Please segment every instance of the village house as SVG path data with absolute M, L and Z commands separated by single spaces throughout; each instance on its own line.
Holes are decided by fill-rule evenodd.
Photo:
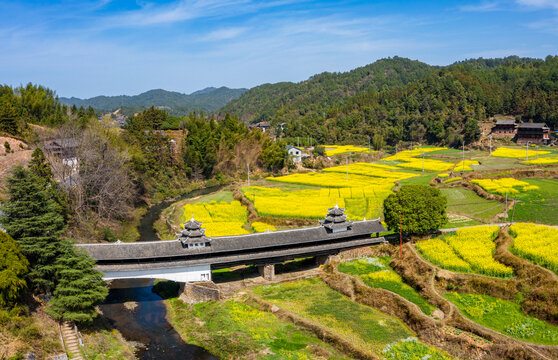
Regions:
M 76 158 L 77 151 L 79 144 L 77 140 L 72 138 L 60 138 L 62 139 L 57 139 L 46 141 L 42 147 L 46 153 L 54 155 L 59 158 L 63 160 L 74 159 Z
M 498 119 L 491 132 L 491 135 L 495 137 L 508 137 L 512 138 L 516 136 L 517 130 L 517 124 L 515 120 Z
M 257 122 L 259 123 L 251 124 L 249 125 L 250 129 L 254 128 L 258 128 L 259 129 L 264 133 L 270 129 L 271 128 L 271 124 L 267 122 Z
M 293 162 L 297 163 L 302 161 L 302 149 L 289 145 L 287 145 L 287 149 L 289 157 L 293 160 Z
M 544 123 L 523 123 L 518 126 L 517 130 L 516 141 L 519 144 L 524 144 L 528 143 L 537 144 L 548 144 L 550 141 L 550 128 Z

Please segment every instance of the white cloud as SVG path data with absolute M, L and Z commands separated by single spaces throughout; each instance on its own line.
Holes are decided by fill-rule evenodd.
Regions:
M 500 7 L 500 3 L 497 1 L 493 1 L 491 2 L 483 2 L 479 4 L 464 5 L 459 7 L 459 10 L 467 12 L 486 12 L 497 11 L 501 10 Z
M 518 4 L 526 6 L 542 8 L 551 8 L 558 9 L 558 0 L 516 0 Z
M 229 28 L 219 29 L 211 32 L 204 36 L 199 39 L 201 41 L 210 41 L 229 40 L 235 38 L 244 33 L 250 28 L 247 27 L 233 27 Z

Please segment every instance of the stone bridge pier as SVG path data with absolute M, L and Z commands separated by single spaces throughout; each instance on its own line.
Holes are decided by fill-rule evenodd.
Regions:
M 259 274 L 265 279 L 265 280 L 270 281 L 274 280 L 275 274 L 275 264 L 268 264 L 264 265 L 259 265 L 257 266 Z

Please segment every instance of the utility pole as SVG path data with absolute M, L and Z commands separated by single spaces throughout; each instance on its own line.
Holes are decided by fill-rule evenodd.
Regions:
M 346 181 L 348 181 L 348 176 L 349 164 L 348 157 L 347 155 L 346 162 Z
M 402 260 L 402 218 L 401 211 L 399 211 L 400 219 L 400 260 Z
M 527 141 L 526 148 L 526 161 L 528 161 L 528 151 L 529 141 Z
M 491 157 L 492 149 L 492 136 L 490 133 L 489 137 L 490 141 L 490 155 Z
M 462 168 L 462 177 L 464 173 L 465 154 L 464 141 L 463 142 L 463 153 Z
M 397 160 L 397 144 L 395 144 L 395 160 Z
M 515 215 L 515 207 L 517 200 L 517 194 L 513 199 L 513 203 L 512 218 L 512 225 L 513 223 L 513 219 Z
M 250 168 L 249 163 L 247 163 L 247 167 L 248 183 L 248 187 L 250 187 Z
M 368 142 L 369 154 L 371 150 L 370 146 L 371 142 L 370 135 L 368 138 Z
M 410 154 L 412 158 L 413 145 L 413 142 L 411 140 L 411 153 Z
M 506 191 L 505 206 L 505 217 L 507 221 L 508 216 L 507 213 L 508 205 L 507 207 L 508 201 L 508 194 Z
M 424 172 L 424 148 L 422 151 L 422 172 Z

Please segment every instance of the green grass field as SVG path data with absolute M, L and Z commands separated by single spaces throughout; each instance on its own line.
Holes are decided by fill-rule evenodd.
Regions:
M 399 295 L 418 306 L 425 314 L 430 315 L 436 308 L 427 302 L 415 289 L 403 282 L 402 278 L 389 266 L 390 261 L 390 257 L 383 257 L 379 258 L 365 258 L 347 262 L 340 263 L 338 267 L 339 271 L 345 273 L 360 277 L 366 285 L 375 288 L 381 288 L 395 293 Z
M 414 185 L 419 184 L 428 185 L 436 175 L 431 173 L 429 174 L 423 175 L 403 180 L 399 181 L 402 185 L 408 185 L 412 184 Z
M 254 293 L 265 300 L 300 316 L 337 334 L 347 340 L 364 349 L 380 354 L 387 345 L 394 343 L 413 335 L 413 334 L 399 319 L 388 316 L 373 308 L 353 302 L 343 295 L 331 289 L 319 279 L 315 278 L 272 285 L 259 286 L 253 289 Z
M 518 203 L 516 204 L 515 213 L 513 211 L 508 214 L 511 218 L 513 214 L 514 221 L 527 222 L 532 222 L 551 225 L 558 225 L 558 180 L 552 179 L 525 178 L 520 180 L 528 182 L 529 184 L 538 186 L 539 190 L 532 190 L 521 193 L 517 195 Z
M 331 360 L 349 359 L 310 333 L 299 329 L 290 323 L 278 319 L 272 314 L 255 309 L 246 303 L 238 300 L 229 300 L 222 302 L 207 302 L 189 306 L 176 298 L 166 301 L 167 307 L 171 324 L 187 341 L 202 346 L 218 357 L 224 359 L 244 359 L 242 358 L 273 360 L 286 359 L 312 359 L 318 357 Z
M 448 293 L 444 296 L 456 305 L 463 314 L 470 319 L 480 324 L 495 330 L 506 335 L 517 339 L 534 343 L 550 345 L 558 345 L 558 327 L 548 324 L 541 320 L 526 315 L 522 312 L 519 304 L 514 302 L 500 299 L 485 295 Z
M 224 190 L 223 191 L 219 191 L 208 195 L 202 196 L 198 198 L 191 199 L 185 202 L 188 203 L 195 203 L 204 202 L 202 203 L 214 201 L 221 202 L 230 202 L 234 200 L 233 194 L 232 191 Z
M 498 214 L 504 212 L 504 204 L 501 203 L 495 200 L 487 200 L 479 196 L 473 191 L 460 187 L 453 188 L 444 188 L 440 189 L 447 198 L 448 200 L 447 212 L 458 214 L 488 222 Z

